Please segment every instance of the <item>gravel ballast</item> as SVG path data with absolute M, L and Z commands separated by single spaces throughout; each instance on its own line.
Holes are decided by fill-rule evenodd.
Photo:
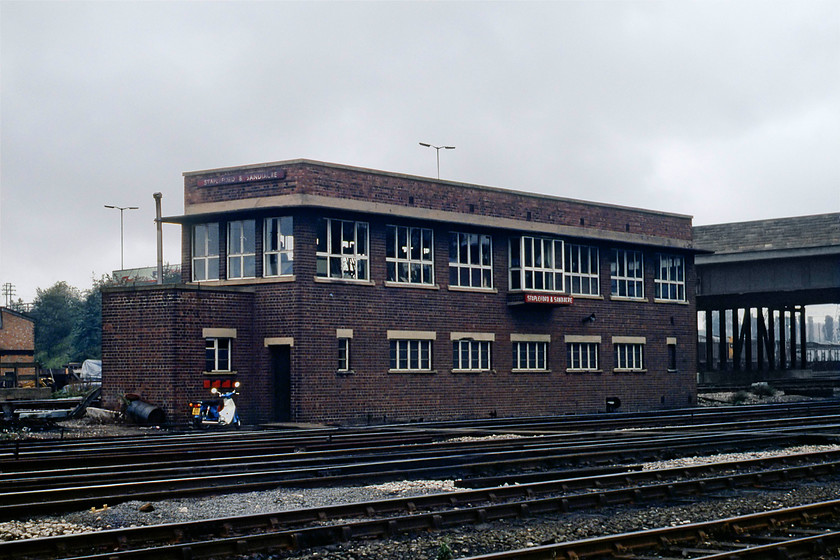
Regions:
M 588 513 L 578 513 L 509 520 L 439 532 L 393 538 L 387 541 L 353 542 L 279 555 L 253 555 L 254 560 L 273 558 L 356 560 L 390 558 L 403 558 L 415 560 L 435 560 L 442 550 L 449 549 L 455 558 L 536 545 L 664 526 L 670 526 L 775 509 L 799 504 L 840 498 L 840 481 L 833 481 L 797 484 L 795 488 L 741 491 L 693 502 L 645 507 L 623 507 L 602 509 Z M 287 489 L 161 501 L 148 504 L 136 501 L 58 516 L 0 523 L 0 540 L 8 540 L 84 532 L 123 527 L 170 523 L 292 509 L 311 508 L 328 505 L 443 492 L 458 490 L 452 481 L 429 480 L 400 482 L 354 487 Z M 753 452 L 713 457 L 684 458 L 647 464 L 645 468 L 667 468 L 716 461 L 734 461 L 780 454 L 780 452 Z M 786 454 L 835 449 L 839 446 L 805 446 L 784 450 Z

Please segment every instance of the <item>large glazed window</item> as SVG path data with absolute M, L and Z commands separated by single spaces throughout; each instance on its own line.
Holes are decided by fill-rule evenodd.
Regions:
M 433 263 L 433 233 L 431 229 L 424 228 L 388 225 L 386 231 L 386 256 L 387 280 L 391 282 L 428 285 L 434 284 Z
M 228 222 L 227 255 L 227 279 L 251 278 L 255 277 L 255 259 L 256 255 L 255 234 L 255 220 L 242 220 Z
M 318 221 L 318 235 L 316 245 L 316 276 L 326 278 L 357 280 L 368 280 L 368 269 L 369 255 L 368 242 L 368 223 L 324 218 Z
M 640 251 L 636 251 L 617 249 L 613 249 L 611 261 L 611 292 L 613 296 L 639 299 L 644 298 L 643 279 L 643 265 L 642 254 Z
M 566 244 L 566 276 L 570 295 L 599 295 L 600 291 L 599 284 L 599 252 L 597 247 Z
M 219 223 L 214 223 L 194 225 L 192 229 L 192 281 L 219 280 Z
M 686 302 L 685 289 L 685 262 L 684 257 L 676 255 L 664 254 L 657 254 L 655 260 L 655 268 L 656 272 L 655 281 L 655 299 L 665 301 Z
M 450 232 L 449 243 L 449 263 L 450 277 L 449 282 L 450 286 L 466 288 L 484 288 L 489 289 L 493 287 L 492 270 L 492 239 L 490 235 L 485 234 Z
M 265 220 L 264 241 L 264 270 L 263 275 L 267 277 L 288 276 L 293 275 L 294 251 L 293 219 L 290 215 L 283 217 L 276 217 Z
M 510 290 L 547 291 L 564 292 L 563 253 L 563 241 L 558 239 L 523 236 L 510 238 Z

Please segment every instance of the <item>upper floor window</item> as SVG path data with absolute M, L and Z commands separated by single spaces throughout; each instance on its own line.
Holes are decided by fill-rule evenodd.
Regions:
M 255 236 L 255 220 L 242 220 L 228 222 L 227 253 L 227 278 L 230 279 L 255 277 L 255 259 L 256 255 Z
M 318 223 L 316 247 L 316 276 L 321 277 L 343 279 L 368 280 L 369 251 L 368 246 L 368 223 L 326 218 L 321 218 Z
M 564 291 L 563 256 L 563 241 L 558 239 L 523 236 L 510 238 L 510 290 Z
M 231 338 L 207 338 L 205 349 L 205 371 L 209 372 L 226 371 L 231 371 Z
M 685 261 L 683 256 L 664 254 L 656 254 L 655 261 L 655 299 L 661 300 L 686 302 L 685 287 Z
M 449 282 L 450 286 L 469 288 L 493 288 L 492 271 L 492 239 L 490 235 L 485 234 L 450 232 L 449 236 L 449 263 L 450 277 Z
M 293 274 L 294 251 L 293 220 L 292 216 L 268 218 L 265 222 L 263 258 L 264 256 L 264 268 L 263 275 L 266 277 L 285 276 Z
M 597 247 L 566 244 L 566 275 L 570 294 L 581 295 L 599 295 L 600 291 L 599 284 L 599 251 Z
M 433 265 L 433 233 L 431 229 L 424 228 L 388 225 L 386 232 L 386 257 L 387 281 L 403 283 L 430 285 L 434 284 Z
M 613 296 L 632 298 L 644 298 L 643 279 L 643 261 L 641 251 L 637 251 L 618 249 L 613 249 L 611 261 L 611 292 Z
M 192 281 L 219 280 L 219 223 L 214 223 L 194 225 L 192 229 Z

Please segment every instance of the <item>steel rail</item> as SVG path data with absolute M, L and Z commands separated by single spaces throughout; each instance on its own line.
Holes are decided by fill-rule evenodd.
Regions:
M 209 460 L 192 458 L 163 461 L 154 464 L 125 462 L 118 465 L 73 467 L 66 463 L 61 469 L 33 469 L 37 465 L 22 464 L 23 470 L 0 472 L 0 483 L 13 484 L 20 490 L 44 489 L 67 484 L 64 480 L 71 480 L 74 487 L 90 483 L 99 484 L 105 479 L 135 481 L 164 477 L 193 476 L 200 474 L 214 475 L 229 472 L 250 472 L 269 469 L 312 466 L 325 467 L 337 463 L 376 461 L 385 456 L 391 460 L 421 458 L 425 459 L 471 453 L 478 455 L 506 453 L 532 454 L 564 449 L 571 453 L 583 451 L 599 452 L 599 448 L 609 446 L 611 450 L 644 447 L 649 447 L 657 441 L 685 443 L 693 440 L 699 444 L 710 441 L 722 445 L 730 435 L 716 434 L 673 435 L 669 434 L 650 436 L 643 432 L 626 432 L 613 439 L 605 439 L 594 442 L 556 436 L 523 439 L 449 443 L 434 445 L 406 446 L 320 452 L 228 457 L 219 457 Z
M 408 477 L 461 475 L 479 472 L 496 472 L 501 468 L 507 468 L 539 465 L 546 466 L 561 464 L 602 464 L 614 462 L 621 456 L 653 457 L 665 452 L 670 455 L 681 449 L 694 452 L 701 444 L 696 440 L 666 440 L 646 448 L 635 446 L 622 451 L 613 445 L 609 451 L 591 447 L 572 454 L 550 449 L 498 452 L 491 453 L 492 460 L 482 460 L 483 454 L 456 455 L 423 459 L 379 460 L 361 463 L 354 461 L 339 465 L 316 465 L 312 467 L 275 469 L 265 471 L 221 474 L 210 478 L 193 476 L 170 479 L 157 479 L 108 483 L 85 486 L 51 488 L 40 490 L 22 490 L 0 493 L 0 519 L 40 512 L 61 511 L 100 506 L 104 503 L 113 504 L 133 499 L 153 500 L 176 495 L 198 495 L 217 492 L 221 489 L 231 492 L 249 491 L 284 486 L 310 486 L 327 484 L 345 484 L 360 480 L 394 480 Z M 726 444 L 721 436 L 712 434 L 705 437 L 704 445 L 718 449 Z M 753 434 L 749 439 L 765 444 L 774 438 L 767 434 Z M 744 441 L 742 436 L 734 447 L 740 448 Z M 774 437 L 783 441 L 788 435 L 780 434 Z
M 835 475 L 840 469 L 840 461 L 797 466 L 683 481 L 660 481 L 664 479 L 709 470 L 711 465 L 627 474 L 623 476 L 607 475 L 582 479 L 483 489 L 300 510 L 295 510 L 212 520 L 104 531 L 85 534 L 0 543 L 0 557 L 9 559 L 72 557 L 121 559 L 153 556 L 159 560 L 184 557 L 186 549 L 193 558 L 279 549 L 293 550 L 337 543 L 359 538 L 379 538 L 425 530 L 436 530 L 515 517 L 526 517 L 657 500 L 670 500 L 751 486 Z M 308 527 L 300 525 L 354 517 L 371 517 L 391 513 L 404 514 L 382 519 Z M 539 497 L 572 489 L 599 488 L 598 492 Z M 621 482 L 626 487 L 610 490 L 602 487 Z M 717 469 L 729 468 L 738 462 L 716 464 Z M 651 485 L 639 486 L 643 481 L 658 481 Z M 140 543 L 144 548 L 130 549 Z M 419 512 L 447 508 L 443 511 Z M 767 460 L 754 460 L 755 465 Z
M 255 446 L 244 443 L 237 445 L 204 445 L 200 443 L 195 447 L 186 448 L 182 445 L 172 447 L 166 446 L 164 452 L 142 440 L 135 449 L 122 448 L 118 451 L 94 451 L 77 455 L 69 454 L 61 448 L 47 458 L 43 456 L 22 455 L 15 459 L 0 459 L 0 472 L 13 473 L 25 470 L 36 471 L 50 470 L 52 464 L 55 477 L 62 472 L 77 472 L 94 467 L 135 465 L 148 462 L 154 468 L 176 468 L 180 465 L 222 464 L 226 458 L 233 457 L 238 463 L 266 461 L 276 459 L 277 454 L 292 453 L 298 455 L 306 449 L 295 445 L 259 444 Z M 541 445 L 547 442 L 587 439 L 594 437 L 585 432 L 517 439 L 514 444 L 509 440 L 462 442 L 443 441 L 418 443 L 411 446 L 404 442 L 395 446 L 382 441 L 366 446 L 371 450 L 382 453 L 405 453 L 407 449 L 464 449 L 469 447 L 487 449 L 494 447 L 503 448 L 513 446 L 520 448 Z M 807 422 L 840 422 L 840 416 L 823 416 L 758 422 L 754 421 L 737 424 L 709 424 L 698 426 L 696 430 L 702 433 L 712 430 L 735 431 L 748 431 L 760 427 L 765 429 L 771 426 L 795 426 L 808 427 Z M 604 439 L 617 438 L 629 441 L 643 437 L 648 432 L 640 431 L 595 432 L 596 437 Z M 326 449 L 320 450 L 310 445 L 312 452 L 337 455 L 343 451 L 359 453 L 359 449 L 341 445 L 336 450 L 325 444 Z M 686 429 L 660 432 L 664 435 L 686 433 Z M 830 424 L 819 429 L 829 429 Z M 134 466 L 133 471 L 141 468 Z M 188 459 L 183 459 L 186 452 Z
M 419 437 L 428 437 L 432 431 L 444 432 L 442 437 L 475 433 L 493 433 L 513 431 L 522 426 L 541 425 L 551 428 L 559 426 L 568 427 L 591 427 L 604 426 L 612 429 L 643 424 L 661 425 L 666 420 L 679 420 L 681 425 L 686 425 L 685 420 L 708 422 L 709 418 L 720 418 L 722 422 L 731 422 L 743 417 L 776 418 L 782 413 L 814 414 L 836 413 L 838 406 L 833 401 L 828 403 L 790 403 L 783 405 L 756 405 L 748 407 L 736 407 L 719 412 L 719 408 L 680 409 L 676 411 L 658 411 L 654 413 L 631 413 L 562 417 L 515 418 L 502 420 L 477 420 L 461 422 L 389 425 L 372 428 L 325 428 L 276 432 L 193 432 L 186 436 L 182 434 L 159 434 L 140 437 L 148 445 L 150 440 L 168 440 L 172 447 L 181 446 L 186 442 L 195 442 L 201 438 L 224 442 L 283 437 L 290 445 L 305 446 L 314 439 L 314 445 L 341 440 L 341 438 L 395 438 L 415 434 Z M 21 449 L 25 451 L 46 447 L 52 450 L 61 448 L 65 456 L 70 449 L 136 446 L 139 437 L 126 438 L 97 438 L 93 440 L 34 440 L 0 443 L 0 457 Z
M 784 526 L 807 525 L 822 519 L 836 519 L 840 514 L 840 500 L 829 501 L 698 523 L 546 545 L 524 549 L 466 557 L 460 560 L 545 560 L 549 559 L 624 558 L 629 560 L 638 552 L 656 550 L 666 547 L 686 546 L 706 540 L 712 535 L 742 538 L 751 531 L 770 530 Z M 823 534 L 752 547 L 740 547 L 736 550 L 703 556 L 702 560 L 710 560 L 758 558 L 814 558 L 806 555 L 822 552 L 828 547 L 840 545 L 840 532 L 828 530 Z

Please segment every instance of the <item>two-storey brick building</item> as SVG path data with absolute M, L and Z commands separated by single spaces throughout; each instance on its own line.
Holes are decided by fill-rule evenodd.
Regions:
M 2 376 L 0 380 L 0 387 L 9 389 L 28 386 L 37 387 L 37 367 L 34 357 L 34 320 L 23 314 L 4 307 L 0 307 L 0 372 Z
M 621 411 L 692 405 L 696 399 L 696 325 L 691 217 L 303 160 L 185 173 L 185 215 L 163 219 L 182 225 L 182 284 L 108 289 L 103 296 L 103 397 L 114 404 L 122 393 L 135 393 L 183 419 L 189 400 L 205 395 L 208 387 L 243 383 L 238 403 L 246 423 L 279 420 L 354 423 L 598 412 L 608 409 L 607 400 L 621 401 Z

